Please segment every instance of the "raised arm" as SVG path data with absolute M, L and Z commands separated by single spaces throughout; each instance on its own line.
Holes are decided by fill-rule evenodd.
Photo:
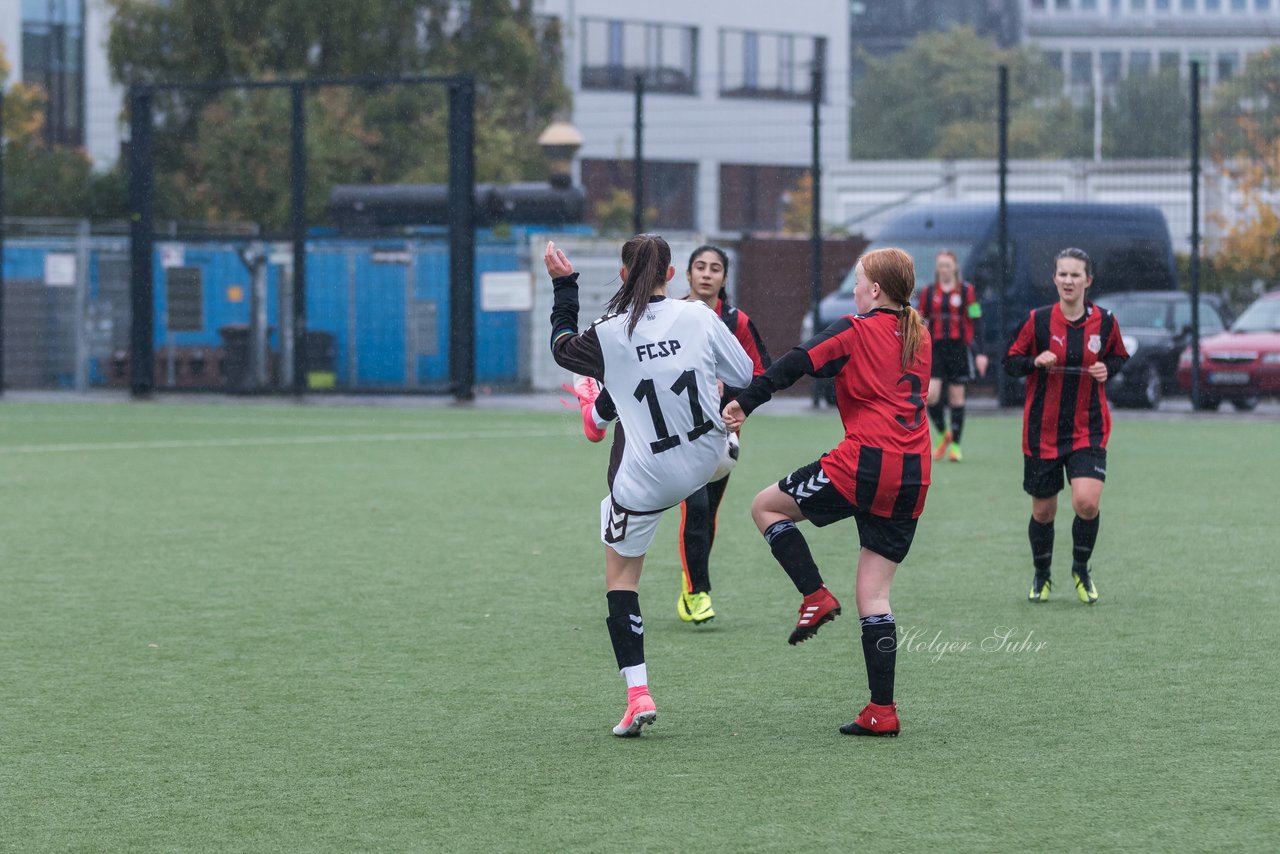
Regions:
M 604 365 L 603 355 L 594 326 L 579 334 L 578 329 L 579 303 L 577 281 L 578 276 L 564 252 L 549 241 L 544 257 L 545 265 L 553 283 L 554 299 L 551 315 L 551 351 L 557 364 L 571 371 L 603 381 Z

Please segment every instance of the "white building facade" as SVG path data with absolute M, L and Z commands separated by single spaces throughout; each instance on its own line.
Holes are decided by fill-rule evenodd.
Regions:
M 563 39 L 566 82 L 574 98 L 572 120 L 585 138 L 576 169 L 591 207 L 618 190 L 630 191 L 633 181 L 635 76 L 645 78 L 643 142 L 646 208 L 653 212 L 653 228 L 721 233 L 778 230 L 785 205 L 811 162 L 811 70 L 817 63 L 823 72 L 821 88 L 821 162 L 842 163 L 848 159 L 849 10 L 847 0 L 802 0 L 786 5 L 718 0 L 652 0 L 644 4 L 620 4 L 612 0 L 540 0 L 538 12 L 559 20 Z
M 0 43 L 10 67 L 9 84 L 18 81 L 42 86 L 48 98 L 44 133 L 50 142 L 84 147 L 98 169 L 109 169 L 117 164 L 124 131 L 124 89 L 112 81 L 107 56 L 107 43 L 110 27 L 110 10 L 105 0 L 0 0 Z
M 1249 55 L 1280 43 L 1280 0 L 1022 0 L 1021 20 L 1022 42 L 1038 46 L 1051 64 L 1062 70 L 1067 91 L 1081 93 L 1092 89 L 1096 75 L 1105 90 L 1130 74 L 1147 74 L 1177 68 L 1185 77 L 1190 61 L 1200 61 L 1203 82 L 1212 87 L 1236 75 L 1242 69 Z

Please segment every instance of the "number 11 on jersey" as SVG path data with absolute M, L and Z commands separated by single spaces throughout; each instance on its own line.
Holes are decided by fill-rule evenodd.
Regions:
M 651 451 L 656 454 L 675 448 L 681 443 L 681 436 L 670 434 L 658 397 L 656 386 L 652 379 L 643 379 L 637 386 L 633 394 L 637 400 L 647 403 L 658 439 L 650 443 Z M 696 376 L 693 370 L 686 370 L 677 379 L 669 389 L 676 395 L 688 393 L 690 412 L 694 426 L 685 436 L 690 443 L 714 429 L 714 423 L 706 417 L 700 402 L 696 381 Z

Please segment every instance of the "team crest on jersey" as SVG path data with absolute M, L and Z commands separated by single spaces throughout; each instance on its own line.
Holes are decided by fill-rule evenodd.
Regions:
M 1100 335 L 1091 335 L 1088 340 L 1086 347 L 1091 353 L 1098 354 L 1101 349 L 1101 339 Z
M 950 299 L 950 303 L 952 307 L 960 307 L 962 303 L 962 298 L 959 293 L 957 293 L 952 295 Z

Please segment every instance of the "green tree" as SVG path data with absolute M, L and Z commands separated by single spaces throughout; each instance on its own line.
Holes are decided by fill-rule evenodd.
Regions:
M 1214 260 L 1218 267 L 1243 276 L 1255 276 L 1271 283 L 1280 280 L 1280 166 L 1280 46 L 1249 56 L 1244 72 L 1215 89 L 1208 117 L 1210 158 L 1234 186 L 1229 196 L 1230 212 L 1211 214 L 1211 221 L 1223 231 Z
M 994 157 L 997 152 L 998 66 L 1005 63 L 1010 69 L 1010 153 L 1015 157 L 1062 156 L 1076 153 L 1081 141 L 1078 122 L 1061 92 L 1061 79 L 1033 49 L 1002 50 L 967 26 L 946 31 L 925 33 L 915 38 L 906 49 L 883 59 L 867 58 L 867 72 L 854 89 L 851 146 L 853 156 L 862 159 L 970 158 Z M 1068 125 L 1059 120 L 1064 114 L 1073 119 Z
M 546 169 L 535 137 L 569 102 L 563 82 L 558 30 L 535 16 L 533 0 L 270 0 L 110 0 L 116 13 L 108 50 L 115 75 L 125 83 L 142 82 L 412 74 L 473 74 L 477 80 L 475 154 L 479 181 L 503 182 L 543 177 Z M 288 221 L 288 99 L 278 92 L 159 93 L 156 98 L 157 208 L 161 216 L 248 219 L 277 230 Z M 342 182 L 439 182 L 447 177 L 447 100 L 440 86 L 396 86 L 370 90 L 321 90 L 308 98 L 308 209 L 312 218 L 321 216 L 331 184 Z
M 1133 75 L 1120 82 L 1113 97 L 1104 107 L 1103 134 L 1103 152 L 1107 157 L 1122 158 L 1188 157 L 1190 122 L 1190 101 L 1188 89 L 1174 69 L 1157 75 Z
M 5 91 L 4 125 L 0 132 L 4 142 L 5 213 L 10 216 L 36 216 L 75 217 L 88 215 L 90 209 L 91 161 L 82 149 L 45 144 L 41 133 L 44 123 L 45 94 L 40 87 L 17 82 Z M 7 82 L 10 68 L 0 44 L 0 88 Z

